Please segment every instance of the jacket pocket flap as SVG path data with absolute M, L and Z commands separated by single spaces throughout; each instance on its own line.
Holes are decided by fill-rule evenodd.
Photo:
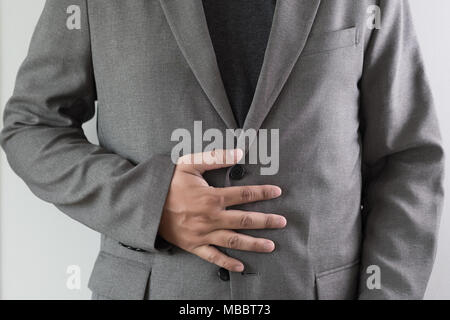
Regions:
M 353 27 L 342 30 L 336 31 L 323 33 L 311 36 L 308 41 L 301 55 L 309 55 L 322 52 L 329 51 L 337 49 L 356 45 L 358 41 L 357 36 L 357 27 Z
M 338 268 L 323 272 L 316 275 L 316 280 L 317 296 L 319 300 L 352 300 L 357 298 L 359 271 L 360 266 L 359 261 L 357 261 Z
M 118 300 L 140 300 L 144 299 L 145 293 L 151 270 L 150 266 L 134 261 L 114 256 L 101 251 L 95 263 L 88 285 L 88 287 L 96 294 Z

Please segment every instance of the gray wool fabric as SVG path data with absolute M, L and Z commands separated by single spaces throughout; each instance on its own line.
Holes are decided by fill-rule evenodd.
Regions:
M 443 195 L 443 151 L 431 94 L 425 75 L 407 0 L 371 0 L 352 1 L 288 0 L 277 1 L 272 28 L 258 82 L 243 129 L 280 129 L 280 171 L 274 176 L 261 176 L 259 164 L 245 164 L 246 177 L 238 181 L 228 179 L 229 168 L 204 175 L 209 184 L 216 187 L 267 184 L 279 185 L 284 193 L 279 199 L 240 206 L 241 209 L 284 214 L 289 224 L 284 230 L 250 230 L 243 233 L 274 240 L 277 249 L 269 255 L 225 249 L 229 255 L 243 261 L 247 270 L 243 273 L 231 273 L 229 281 L 222 281 L 217 275 L 217 267 L 176 247 L 169 250 L 155 247 L 159 222 L 174 167 L 169 156 L 175 143 L 170 138 L 174 129 L 183 128 L 192 131 L 194 121 L 202 120 L 204 129 L 215 128 L 221 131 L 238 127 L 221 77 L 201 0 L 48 0 L 33 37 L 28 56 L 19 71 L 15 90 L 6 107 L 0 140 L 12 168 L 38 197 L 55 205 L 64 213 L 102 234 L 101 249 L 89 282 L 95 298 L 133 299 L 419 299 L 423 297 L 433 264 Z M 80 125 L 94 117 L 94 101 L 98 101 L 98 146 L 88 143 Z M 382 29 L 368 29 L 367 12 L 370 5 L 379 5 L 382 13 Z M 72 5 L 80 6 L 81 29 L 66 28 L 67 8 Z M 367 286 L 368 266 L 377 266 L 381 272 L 381 288 L 373 290 Z M 147 251 L 134 251 L 122 246 L 118 242 Z

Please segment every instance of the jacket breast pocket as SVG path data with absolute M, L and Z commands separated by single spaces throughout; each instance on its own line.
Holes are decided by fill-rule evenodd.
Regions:
M 142 300 L 145 298 L 147 289 L 149 285 L 151 270 L 151 266 L 140 262 L 118 257 L 105 252 L 100 252 L 95 264 L 87 287 L 94 293 L 94 297 L 102 297 L 113 300 Z
M 323 33 L 312 35 L 309 38 L 301 55 L 303 56 L 307 56 L 316 54 L 345 48 L 355 46 L 358 44 L 358 33 L 356 27 L 349 28 L 337 31 Z
M 358 291 L 359 270 L 360 266 L 359 260 L 352 263 L 320 273 L 316 274 L 316 291 L 318 300 L 353 300 L 357 299 Z

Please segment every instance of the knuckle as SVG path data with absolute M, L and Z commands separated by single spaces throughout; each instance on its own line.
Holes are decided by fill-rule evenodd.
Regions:
M 246 214 L 244 215 L 243 215 L 240 222 L 240 226 L 246 228 L 251 227 L 253 225 L 253 221 L 252 217 L 249 216 L 251 215 Z
M 267 215 L 265 218 L 264 225 L 265 223 L 265 227 L 269 228 L 270 227 L 273 225 L 273 218 L 271 216 Z
M 227 259 L 223 261 L 221 265 L 221 267 L 222 267 L 229 270 L 230 268 L 231 270 L 232 265 L 231 261 L 230 261 Z
M 202 196 L 200 202 L 205 206 L 208 208 L 214 208 L 220 206 L 220 205 L 223 201 L 222 197 L 213 194 L 209 194 L 209 193 Z
M 267 189 L 268 188 L 263 188 L 261 193 L 262 193 L 263 198 L 266 199 L 270 199 L 272 197 L 272 193 L 271 190 Z
M 195 227 L 195 233 L 199 235 L 203 235 L 207 234 L 210 230 L 211 221 L 210 219 L 206 217 L 202 217 L 198 222 Z
M 214 253 L 210 253 L 212 254 L 207 255 L 206 260 L 211 263 L 213 264 L 217 264 L 218 260 L 218 255 Z
M 242 188 L 241 192 L 241 196 L 242 200 L 247 201 L 251 201 L 254 197 L 254 192 L 249 188 Z
M 187 226 L 185 227 L 187 232 L 195 243 L 199 243 L 202 241 L 202 237 L 208 232 L 207 225 L 206 223 L 197 218 L 198 219 L 192 219 L 191 223 Z
M 196 239 L 186 239 L 183 244 L 182 244 L 185 249 L 190 252 L 194 251 L 198 246 L 199 245 L 199 241 L 196 241 Z
M 218 195 L 216 200 L 216 205 L 220 208 L 226 207 L 225 206 L 225 197 L 222 195 Z
M 232 249 L 237 249 L 239 247 L 240 241 L 239 236 L 235 235 L 232 235 L 228 240 L 228 247 Z

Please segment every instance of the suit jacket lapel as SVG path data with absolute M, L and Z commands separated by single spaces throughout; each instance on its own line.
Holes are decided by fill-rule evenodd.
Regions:
M 232 111 L 224 86 L 218 66 L 206 19 L 204 12 L 203 5 L 201 0 L 160 0 L 164 12 L 171 29 L 182 52 L 198 81 L 214 107 L 225 123 L 227 127 L 234 129 L 238 127 Z
M 258 82 L 253 101 L 244 124 L 244 131 L 250 129 L 259 130 L 264 120 L 267 116 L 274 104 L 286 82 L 303 49 L 304 48 L 320 4 L 320 0 L 278 0 L 274 16 L 273 25 L 269 39 L 264 61 Z M 247 141 L 245 147 L 248 152 L 248 147 L 254 141 Z

